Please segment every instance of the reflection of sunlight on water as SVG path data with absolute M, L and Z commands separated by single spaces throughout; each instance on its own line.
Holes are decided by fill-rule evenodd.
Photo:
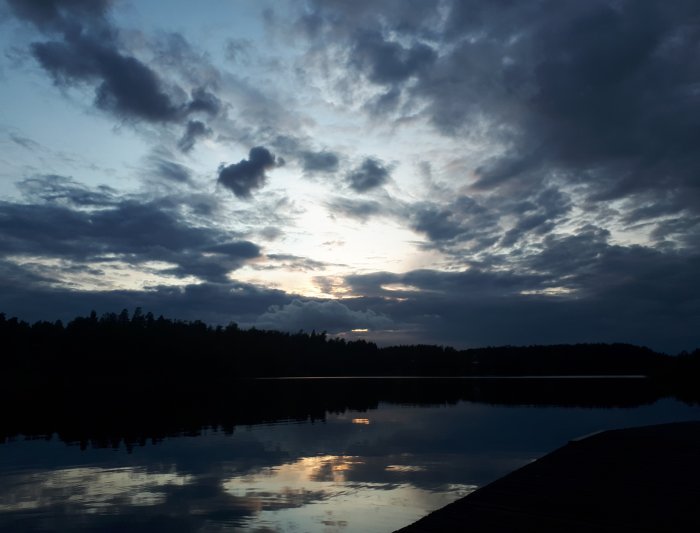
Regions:
M 258 493 L 274 495 L 293 487 L 302 487 L 306 484 L 332 485 L 345 483 L 346 479 L 345 474 L 352 466 L 363 462 L 360 458 L 352 456 L 341 456 L 323 455 L 325 456 L 305 457 L 295 462 L 262 469 L 256 474 L 231 478 L 223 483 L 224 489 L 229 493 L 235 496 L 246 496 Z
M 388 465 L 385 469 L 386 471 L 403 472 L 421 472 L 426 470 L 426 466 L 414 465 Z
M 126 506 L 148 506 L 160 504 L 165 499 L 164 489 L 169 486 L 182 486 L 192 481 L 192 477 L 175 473 L 154 473 L 138 468 L 122 468 L 106 469 L 94 467 L 76 467 L 45 472 L 23 473 L 5 477 L 3 490 L 0 494 L 0 512 L 22 511 L 46 508 L 55 505 L 69 505 L 74 507 L 75 512 L 84 513 L 107 512 Z
M 368 425 L 370 424 L 370 420 L 367 418 L 353 418 L 352 421 L 353 424 Z
M 293 525 L 300 531 L 316 531 L 327 533 L 339 531 L 354 532 L 389 531 L 404 526 L 428 513 L 472 491 L 475 487 L 468 485 L 451 485 L 440 491 L 431 491 L 418 488 L 397 478 L 396 482 L 357 482 L 352 480 L 352 470 L 365 464 L 360 457 L 324 455 L 313 457 L 304 457 L 294 462 L 263 469 L 253 475 L 235 476 L 223 482 L 223 491 L 238 499 L 246 500 L 248 508 L 257 510 L 257 515 L 250 519 L 251 525 L 264 526 L 277 531 L 285 531 Z M 405 465 L 389 465 L 384 469 L 388 472 L 406 473 L 424 471 L 425 467 Z

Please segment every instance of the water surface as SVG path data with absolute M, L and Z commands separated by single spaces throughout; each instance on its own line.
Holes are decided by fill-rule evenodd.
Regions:
M 394 388 L 390 399 L 381 399 L 376 384 L 350 384 L 355 396 L 344 404 L 336 399 L 318 413 L 276 417 L 267 409 L 264 416 L 250 416 L 251 423 L 239 423 L 166 436 L 129 446 L 112 438 L 110 447 L 102 447 L 93 440 L 82 440 L 84 446 L 68 445 L 57 434 L 29 440 L 20 435 L 0 446 L 0 531 L 273 532 L 391 532 L 560 446 L 572 438 L 599 430 L 700 418 L 700 409 L 668 398 L 628 397 L 627 401 L 591 402 L 589 395 L 579 402 L 567 395 L 560 403 L 526 399 L 521 403 L 504 389 L 502 402 L 490 389 L 477 389 L 488 400 L 475 401 L 474 391 L 456 396 L 444 385 L 435 391 L 416 396 L 415 384 L 403 395 Z M 292 399 L 284 395 L 277 399 L 286 414 Z M 257 413 L 253 397 L 247 411 Z M 266 394 L 274 399 L 275 384 Z M 533 385 L 534 399 L 542 386 Z M 363 389 L 370 398 L 362 403 Z M 328 385 L 337 392 L 343 385 Z M 324 390 L 311 388 L 315 395 Z

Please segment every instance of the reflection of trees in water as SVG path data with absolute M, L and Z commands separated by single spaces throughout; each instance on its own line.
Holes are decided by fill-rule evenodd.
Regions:
M 26 397 L 4 420 L 1 430 L 4 437 L 20 434 L 37 436 L 55 433 L 64 441 L 97 446 L 142 445 L 149 441 L 157 442 L 168 435 L 197 435 L 205 428 L 213 427 L 231 434 L 236 426 L 260 424 L 285 420 L 323 420 L 327 413 L 342 413 L 348 410 L 365 411 L 376 409 L 380 402 L 420 406 L 453 404 L 462 401 L 507 405 L 612 407 L 632 407 L 653 402 L 660 397 L 657 389 L 650 381 L 643 379 L 562 380 L 436 379 L 385 379 L 235 380 L 186 394 L 162 394 L 152 389 L 130 390 L 129 394 L 104 394 L 91 386 L 64 392 L 59 396 L 42 395 Z

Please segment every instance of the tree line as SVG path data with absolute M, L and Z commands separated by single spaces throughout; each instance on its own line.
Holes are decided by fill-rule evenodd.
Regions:
M 700 369 L 700 350 L 671 356 L 631 344 L 589 344 L 485 347 L 462 350 L 437 345 L 404 345 L 379 348 L 375 343 L 364 340 L 348 340 L 313 331 L 292 333 L 252 328 L 243 329 L 233 322 L 226 326 L 210 326 L 201 321 L 173 320 L 137 309 L 133 312 L 107 313 L 100 316 L 95 312 L 75 318 L 67 323 L 40 321 L 32 324 L 0 314 L 0 338 L 3 354 L 0 366 L 4 373 L 37 378 L 42 374 L 53 379 L 83 376 L 103 380 L 128 378 L 135 381 L 187 377 L 188 381 L 259 377 L 300 376 L 476 376 L 575 375 L 663 375 L 697 373 Z

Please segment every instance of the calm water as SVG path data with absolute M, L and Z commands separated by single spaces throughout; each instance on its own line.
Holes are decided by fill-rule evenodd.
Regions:
M 198 436 L 168 436 L 159 443 L 133 447 L 103 448 L 68 445 L 57 438 L 25 440 L 22 436 L 0 445 L 0 531 L 259 532 L 390 532 L 519 467 L 581 435 L 604 429 L 700 418 L 700 409 L 668 398 L 633 407 L 577 407 L 513 405 L 512 397 L 503 405 L 453 399 L 442 405 L 401 404 L 400 397 L 387 402 L 381 400 L 362 410 L 336 406 L 322 418 L 234 426 L 226 432 L 206 429 Z

